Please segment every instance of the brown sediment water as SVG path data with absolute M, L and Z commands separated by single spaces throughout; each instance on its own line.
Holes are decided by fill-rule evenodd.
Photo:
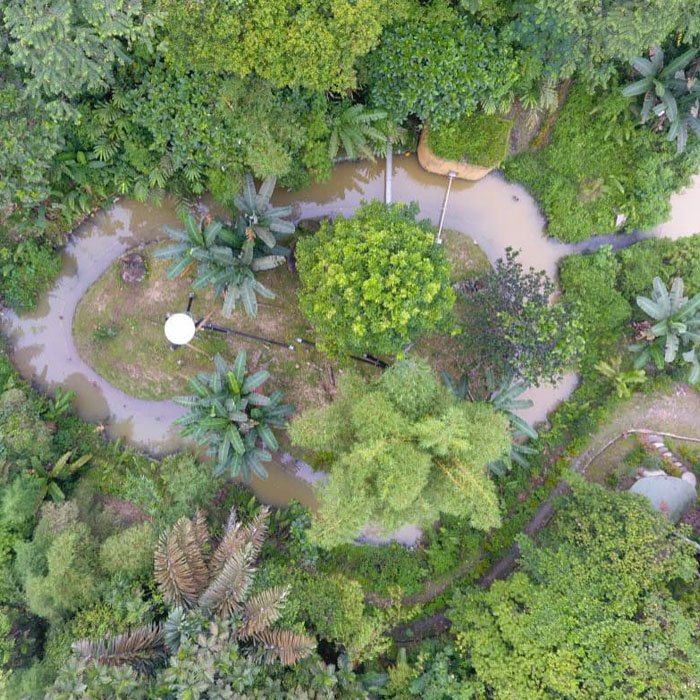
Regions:
M 146 401 L 132 398 L 112 386 L 80 359 L 73 342 L 71 327 L 76 305 L 90 285 L 101 276 L 113 260 L 135 245 L 161 237 L 163 224 L 178 225 L 174 204 L 166 200 L 162 207 L 122 199 L 78 228 L 63 251 L 63 273 L 33 313 L 20 317 L 7 310 L 0 320 L 0 327 L 11 343 L 13 359 L 22 376 L 53 393 L 58 385 L 76 392 L 76 409 L 83 418 L 103 424 L 107 433 L 157 455 L 180 449 L 184 444 L 171 422 L 184 411 L 171 401 Z M 522 186 L 508 183 L 497 172 L 476 183 L 454 180 L 445 218 L 445 227 L 458 230 L 475 239 L 492 262 L 502 255 L 507 246 L 522 250 L 521 262 L 554 275 L 559 258 L 609 241 L 615 245 L 630 243 L 635 237 L 606 237 L 575 245 L 563 244 L 543 235 L 544 220 L 533 199 Z M 276 192 L 275 204 L 294 204 L 295 219 L 342 215 L 350 216 L 362 201 L 384 197 L 384 163 L 339 163 L 331 180 L 296 193 Z M 446 178 L 423 171 L 413 157 L 396 157 L 393 162 L 393 201 L 418 201 L 422 215 L 437 224 L 445 192 Z M 295 498 L 308 505 L 314 504 L 310 482 L 319 477 L 309 467 L 285 454 L 267 466 L 270 476 L 266 483 L 254 478 L 253 489 L 263 501 L 279 505 Z M 700 178 L 696 178 L 693 187 L 674 197 L 672 221 L 654 230 L 651 235 L 688 235 L 700 229 L 695 213 L 700 202 Z M 558 402 L 568 397 L 575 387 L 576 377 L 571 373 L 556 387 L 546 386 L 531 389 L 527 395 L 535 401 L 535 406 L 522 413 L 532 423 L 541 421 Z

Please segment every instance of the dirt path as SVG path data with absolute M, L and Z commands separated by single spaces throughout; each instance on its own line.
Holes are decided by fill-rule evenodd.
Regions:
M 626 403 L 613 419 L 604 425 L 593 438 L 587 449 L 573 461 L 570 467 L 571 471 L 584 472 L 593 459 L 602 457 L 600 451 L 622 433 L 633 428 L 672 433 L 700 439 L 700 393 L 684 384 L 674 384 L 672 391 L 636 396 Z M 396 643 L 408 643 L 447 632 L 452 624 L 443 610 L 394 629 L 391 634 Z M 525 535 L 533 535 L 548 524 L 555 512 L 554 501 L 568 491 L 568 484 L 562 479 L 543 502 L 522 531 Z M 487 588 L 496 580 L 506 578 L 516 566 L 519 553 L 519 547 L 515 543 L 505 556 L 491 566 L 478 581 L 478 586 Z M 404 599 L 405 604 L 429 602 L 443 592 L 471 568 L 462 565 L 447 583 L 436 585 L 430 582 L 422 592 Z M 427 594 L 432 590 L 438 591 L 433 596 Z

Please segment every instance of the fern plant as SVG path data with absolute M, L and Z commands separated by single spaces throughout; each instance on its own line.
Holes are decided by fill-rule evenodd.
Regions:
M 380 110 L 371 110 L 361 103 L 353 104 L 343 101 L 335 106 L 330 116 L 331 124 L 331 131 L 329 143 L 329 158 L 334 159 L 342 146 L 348 158 L 353 159 L 360 155 L 373 160 L 376 152 L 385 147 L 388 135 L 380 128 L 375 125 L 387 118 L 387 112 Z
M 538 451 L 525 444 L 526 439 L 538 439 L 538 433 L 532 426 L 517 415 L 515 411 L 532 407 L 534 403 L 529 399 L 517 398 L 529 388 L 526 382 L 513 382 L 513 374 L 507 373 L 497 382 L 493 370 L 489 367 L 485 374 L 487 394 L 485 400 L 493 404 L 495 408 L 505 414 L 510 424 L 512 442 L 510 452 L 502 458 L 487 465 L 489 470 L 494 474 L 501 476 L 512 469 L 515 463 L 524 468 L 529 467 L 528 457 Z M 444 383 L 456 397 L 465 400 L 475 400 L 470 390 L 468 375 L 464 373 L 456 383 L 447 372 L 443 371 L 442 376 Z
M 680 352 L 684 361 L 690 365 L 689 382 L 694 384 L 700 381 L 700 363 L 697 350 L 700 343 L 700 292 L 689 300 L 683 295 L 684 285 L 682 278 L 674 278 L 670 291 L 659 277 L 653 280 L 652 298 L 638 296 L 636 300 L 639 307 L 656 322 L 650 329 L 648 342 L 629 345 L 629 350 L 637 355 L 634 365 L 635 369 L 640 369 L 650 362 L 654 363 L 659 371 L 666 364 L 675 362 Z M 682 347 L 688 348 L 685 352 L 681 352 Z
M 293 406 L 281 403 L 283 392 L 275 391 L 268 397 L 257 391 L 270 376 L 266 369 L 250 375 L 246 373 L 246 351 L 239 351 L 231 368 L 218 354 L 215 358 L 215 371 L 211 373 L 202 372 L 188 381 L 194 395 L 187 397 L 178 397 L 174 400 L 190 410 L 175 422 L 183 426 L 182 436 L 192 436 L 198 443 L 209 445 L 209 454 L 217 457 L 213 475 L 220 476 L 227 472 L 233 477 L 241 474 L 246 481 L 250 480 L 252 472 L 262 479 L 268 478 L 262 463 L 271 459 L 271 453 L 280 448 L 272 428 L 286 428 L 285 417 L 295 410 Z
M 257 293 L 266 298 L 274 298 L 274 294 L 256 279 L 256 272 L 275 268 L 285 260 L 282 254 L 262 254 L 253 241 L 224 226 L 222 222 L 205 219 L 199 225 L 190 212 L 183 216 L 184 230 L 179 230 L 165 225 L 164 230 L 176 243 L 156 251 L 154 257 L 167 259 L 176 258 L 166 275 L 170 279 L 181 276 L 196 265 L 197 275 L 192 289 L 201 289 L 211 285 L 217 297 L 224 297 L 223 312 L 228 317 L 240 302 L 248 316 L 256 317 L 258 308 Z
M 255 565 L 267 535 L 269 510 L 263 507 L 251 521 L 244 525 L 237 521 L 235 511 L 231 511 L 224 534 L 218 544 L 213 546 L 204 514 L 198 510 L 192 519 L 180 518 L 172 528 L 162 534 L 154 554 L 154 570 L 158 589 L 171 612 L 163 624 L 145 628 L 108 640 L 81 640 L 73 645 L 74 654 L 108 666 L 129 665 L 139 671 L 148 671 L 178 649 L 182 635 L 195 632 L 207 622 L 214 625 L 217 619 L 225 619 L 228 641 L 238 643 L 244 651 L 256 658 L 262 657 L 268 662 L 278 661 L 286 665 L 291 665 L 311 654 L 315 647 L 314 640 L 304 635 L 276 627 L 289 591 L 289 586 L 277 586 L 253 593 L 255 574 Z

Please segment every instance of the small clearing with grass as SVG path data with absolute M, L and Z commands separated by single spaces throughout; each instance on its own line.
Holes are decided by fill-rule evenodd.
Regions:
M 192 281 L 191 274 L 169 281 L 165 276 L 171 261 L 153 259 L 154 245 L 138 251 L 145 259 L 148 272 L 142 283 L 128 284 L 121 279 L 122 262 L 118 260 L 92 285 L 78 305 L 73 321 L 73 336 L 80 356 L 111 384 L 132 396 L 143 399 L 162 400 L 189 393 L 187 379 L 200 371 L 210 371 L 214 355 L 218 353 L 231 362 L 240 349 L 248 352 L 250 369 L 267 369 L 272 376 L 268 386 L 284 391 L 286 402 L 292 403 L 301 411 L 328 403 L 335 392 L 335 378 L 350 368 L 367 376 L 374 376 L 379 370 L 351 360 L 332 361 L 311 347 L 297 344 L 296 337 L 314 340 L 313 330 L 300 312 L 297 301 L 299 278 L 284 265 L 259 275 L 261 282 L 276 294 L 275 300 L 259 299 L 258 317 L 251 318 L 238 308 L 229 319 L 221 315 L 221 300 L 215 298 L 210 290 L 197 292 L 191 312 L 197 321 L 211 313 L 210 322 L 265 338 L 293 344 L 294 350 L 233 335 L 227 336 L 209 331 L 200 331 L 190 344 L 173 351 L 164 337 L 163 327 L 167 314 L 185 310 Z M 488 260 L 477 244 L 468 236 L 454 231 L 444 231 L 444 244 L 453 263 L 454 281 L 459 283 L 488 269 Z M 444 334 L 420 340 L 415 349 L 440 369 L 454 363 L 458 350 L 456 339 Z

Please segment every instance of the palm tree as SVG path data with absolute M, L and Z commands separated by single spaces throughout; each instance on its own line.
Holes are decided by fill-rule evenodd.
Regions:
M 337 156 L 341 143 L 349 159 L 353 159 L 361 155 L 373 160 L 376 149 L 386 145 L 388 135 L 373 124 L 387 118 L 387 113 L 381 110 L 368 110 L 364 104 L 350 104 L 347 100 L 337 104 L 331 114 L 331 133 L 329 143 L 329 156 L 332 160 Z
M 664 53 L 660 47 L 655 46 L 650 49 L 650 58 L 636 57 L 631 60 L 631 64 L 643 77 L 628 85 L 621 91 L 624 96 L 644 95 L 641 113 L 641 122 L 646 122 L 652 112 L 658 118 L 657 127 L 663 127 L 666 121 L 670 126 L 667 139 L 671 141 L 676 140 L 678 153 L 685 149 L 689 127 L 700 139 L 700 123 L 697 118 L 700 93 L 700 86 L 697 82 L 696 73 L 699 65 L 696 59 L 699 49 L 689 49 L 664 66 Z
M 527 457 L 538 452 L 523 442 L 528 439 L 537 439 L 538 433 L 531 425 L 515 414 L 516 410 L 531 408 L 534 404 L 532 400 L 517 398 L 530 387 L 526 382 L 514 382 L 513 373 L 505 373 L 498 384 L 492 369 L 488 368 L 486 372 L 486 383 L 487 395 L 485 400 L 491 403 L 499 411 L 505 414 L 510 424 L 512 442 L 510 452 L 500 459 L 487 465 L 489 471 L 501 477 L 512 468 L 514 463 L 526 469 L 529 465 Z M 442 377 L 445 384 L 455 396 L 463 400 L 475 400 L 470 390 L 468 375 L 464 373 L 457 384 L 448 373 L 443 370 Z
M 246 313 L 253 318 L 257 315 L 257 293 L 266 298 L 274 298 L 274 294 L 256 279 L 257 272 L 275 268 L 285 260 L 284 256 L 278 252 L 274 254 L 264 254 L 255 248 L 254 241 L 238 235 L 218 221 L 212 221 L 206 218 L 198 225 L 191 213 L 186 213 L 183 218 L 185 231 L 166 226 L 164 230 L 176 243 L 155 252 L 154 258 L 177 258 L 168 271 L 166 276 L 171 279 L 182 275 L 196 264 L 197 276 L 192 285 L 193 289 L 200 289 L 211 285 L 217 297 L 224 297 L 223 313 L 229 317 L 240 300 Z
M 657 323 L 650 328 L 648 342 L 630 345 L 629 350 L 634 353 L 639 353 L 634 365 L 639 370 L 652 360 L 658 369 L 663 369 L 665 364 L 675 362 L 682 345 L 690 348 L 680 356 L 690 365 L 689 383 L 694 384 L 700 380 L 700 364 L 697 353 L 697 348 L 700 341 L 700 292 L 691 299 L 683 296 L 684 284 L 681 278 L 674 278 L 670 291 L 659 277 L 653 280 L 652 299 L 638 295 L 636 301 L 638 306 Z
M 288 666 L 311 654 L 315 647 L 314 640 L 304 635 L 273 626 L 280 617 L 290 587 L 279 586 L 252 593 L 256 562 L 267 535 L 268 509 L 263 507 L 250 522 L 244 525 L 237 521 L 235 511 L 231 511 L 224 534 L 214 548 L 204 515 L 199 509 L 192 519 L 181 517 L 170 530 L 162 534 L 154 554 L 155 578 L 164 601 L 172 609 L 165 624 L 145 628 L 107 640 L 82 640 L 72 645 L 75 654 L 103 665 L 130 665 L 138 671 L 148 671 L 178 649 L 182 632 L 207 620 L 226 619 L 231 623 L 228 629 L 230 640 L 255 657 L 261 656 L 268 662 L 279 661 Z
M 293 406 L 281 403 L 283 393 L 275 390 L 269 397 L 257 391 L 271 375 L 265 369 L 250 375 L 246 374 L 247 353 L 240 350 L 230 368 L 220 355 L 215 356 L 215 370 L 212 374 L 202 372 L 188 381 L 194 395 L 186 397 L 175 397 L 175 401 L 190 410 L 175 422 L 183 427 L 182 436 L 193 436 L 196 441 L 209 446 L 209 453 L 216 456 L 217 460 L 213 474 L 218 477 L 228 471 L 234 477 L 241 473 L 246 481 L 250 480 L 252 472 L 262 479 L 268 478 L 262 462 L 271 460 L 270 453 L 280 449 L 272 427 L 286 428 L 285 417 L 295 410 Z

